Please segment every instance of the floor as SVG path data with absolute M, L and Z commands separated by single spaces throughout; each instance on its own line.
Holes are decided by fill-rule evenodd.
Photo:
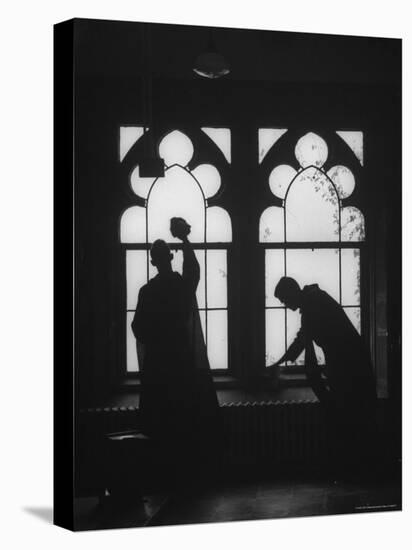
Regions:
M 118 499 L 108 496 L 100 504 L 96 498 L 76 500 L 76 522 L 78 530 L 169 525 L 250 520 L 382 511 L 393 511 L 401 509 L 401 488 L 399 480 L 389 480 L 377 482 L 295 481 L 279 481 L 257 482 L 223 486 L 177 495 L 163 495 L 147 496 L 143 498 L 133 497 Z

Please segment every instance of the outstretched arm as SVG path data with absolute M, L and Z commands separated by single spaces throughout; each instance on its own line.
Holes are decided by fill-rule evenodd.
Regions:
M 305 347 L 304 337 L 301 329 L 297 335 L 295 339 L 289 347 L 285 353 L 272 367 L 279 366 L 287 361 L 292 361 L 296 360 L 299 355 L 301 354 Z

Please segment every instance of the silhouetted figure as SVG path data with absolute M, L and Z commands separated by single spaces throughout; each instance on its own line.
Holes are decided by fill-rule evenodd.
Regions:
M 132 327 L 137 343 L 142 375 L 142 388 L 140 406 L 140 414 L 143 431 L 166 446 L 168 455 L 176 461 L 188 461 L 190 457 L 207 449 L 211 452 L 214 433 L 217 427 L 218 404 L 212 381 L 200 320 L 195 293 L 200 279 L 200 267 L 188 238 L 190 227 L 182 218 L 172 218 L 171 223 L 171 234 L 183 241 L 183 270 L 182 275 L 172 270 L 171 262 L 174 257 L 165 241 L 154 241 L 150 252 L 152 263 L 159 273 L 141 288 Z
M 371 448 L 371 438 L 374 434 L 375 428 L 374 418 L 375 412 L 376 391 L 371 360 L 361 337 L 340 305 L 316 284 L 306 286 L 301 289 L 294 279 L 287 277 L 282 277 L 276 287 L 275 296 L 288 308 L 294 311 L 299 308 L 301 313 L 301 327 L 295 339 L 286 352 L 273 366 L 278 366 L 287 361 L 293 361 L 305 350 L 305 372 L 311 387 L 324 408 L 335 461 L 349 464 L 366 458 Z M 324 370 L 318 365 L 314 348 L 314 342 L 324 351 L 325 365 Z

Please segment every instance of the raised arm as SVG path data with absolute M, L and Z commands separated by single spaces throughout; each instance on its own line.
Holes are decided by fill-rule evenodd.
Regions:
M 193 293 L 196 291 L 200 278 L 200 267 L 191 244 L 188 238 L 191 228 L 189 224 L 182 218 L 175 217 L 171 219 L 170 229 L 173 236 L 181 240 L 183 244 L 183 272 L 182 274 L 183 278 L 187 284 L 188 289 Z

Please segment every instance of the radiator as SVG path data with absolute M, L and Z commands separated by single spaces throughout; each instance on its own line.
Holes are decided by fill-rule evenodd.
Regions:
M 232 462 L 240 464 L 254 462 L 304 463 L 317 462 L 325 457 L 326 447 L 325 427 L 318 401 L 303 401 L 276 401 L 225 403 L 220 408 L 223 430 L 223 450 L 226 464 Z M 139 424 L 139 413 L 137 407 L 108 407 L 82 410 L 80 414 L 80 439 L 79 444 L 80 448 L 101 439 L 106 433 L 130 429 L 136 429 Z
M 318 401 L 282 402 L 266 402 L 231 403 L 223 405 L 221 409 L 223 425 L 226 461 L 242 464 L 247 463 L 273 462 L 290 464 L 295 463 L 317 463 L 325 459 L 326 445 L 326 438 L 324 422 Z

